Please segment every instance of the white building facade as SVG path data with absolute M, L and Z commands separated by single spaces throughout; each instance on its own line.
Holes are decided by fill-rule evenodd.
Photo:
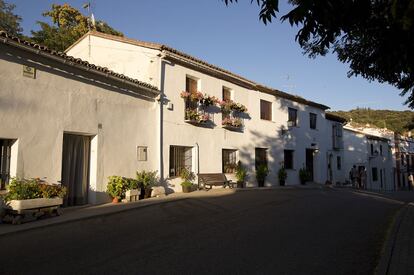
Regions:
M 311 173 L 311 180 L 323 184 L 328 180 L 327 165 L 327 151 L 331 144 L 331 128 L 325 118 L 327 106 L 313 102 L 263 86 L 166 46 L 118 37 L 94 32 L 90 32 L 67 50 L 67 54 L 88 61 L 160 87 L 162 98 L 160 108 L 160 125 L 158 132 L 161 146 L 159 150 L 159 164 L 155 168 L 166 181 L 168 187 L 175 191 L 181 190 L 180 183 L 177 172 L 184 165 L 195 173 L 210 173 L 231 172 L 235 163 L 240 160 L 247 169 L 249 175 L 247 186 L 256 186 L 255 169 L 259 163 L 266 162 L 270 171 L 265 186 L 278 185 L 277 172 L 283 164 L 288 172 L 287 184 L 299 184 L 298 172 L 300 168 L 307 168 Z M 222 126 L 224 117 L 218 108 L 211 107 L 206 110 L 210 116 L 210 124 L 201 126 L 186 122 L 186 102 L 180 95 L 182 91 L 189 91 L 192 85 L 198 91 L 221 100 L 230 99 L 247 107 L 248 113 L 240 116 L 244 126 L 237 130 L 230 130 Z

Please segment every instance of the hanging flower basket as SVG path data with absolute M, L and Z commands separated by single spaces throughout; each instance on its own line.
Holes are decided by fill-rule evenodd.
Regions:
M 229 118 L 225 118 L 222 120 L 222 124 L 223 128 L 225 128 L 229 130 L 240 130 L 243 126 L 242 119 L 235 117 L 227 117 Z
M 209 114 L 202 113 L 195 109 L 186 109 L 185 120 L 185 122 L 193 124 L 202 124 L 207 123 L 210 119 L 210 118 Z

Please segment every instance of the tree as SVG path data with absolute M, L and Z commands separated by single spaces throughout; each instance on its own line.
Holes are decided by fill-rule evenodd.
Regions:
M 5 1 L 1 0 L 0 1 L 0 30 L 3 30 L 10 34 L 11 34 L 15 36 L 20 36 L 23 30 L 20 25 L 21 21 L 21 17 L 13 13 L 13 11 L 15 7 L 15 5 L 6 3 Z
M 66 49 L 83 35 L 89 31 L 89 28 L 102 32 L 119 36 L 123 36 L 123 34 L 109 26 L 105 21 L 97 21 L 95 25 L 90 22 L 89 18 L 85 16 L 78 10 L 67 4 L 60 5 L 52 4 L 51 10 L 42 13 L 44 17 L 50 17 L 53 24 L 51 25 L 47 23 L 38 21 L 41 29 L 38 31 L 32 31 L 32 37 L 31 39 L 37 43 L 44 45 L 51 49 L 59 51 L 63 51 Z
M 335 53 L 341 62 L 349 64 L 350 68 L 348 76 L 361 76 L 371 81 L 376 80 L 382 83 L 386 82 L 402 90 L 401 95 L 409 95 L 407 102 L 410 108 L 414 108 L 414 51 L 414 0 L 289 0 L 292 8 L 289 12 L 281 17 L 281 21 L 287 21 L 292 25 L 297 25 L 301 27 L 296 36 L 296 40 L 308 56 L 313 57 L 326 54 L 331 51 Z M 279 0 L 250 0 L 257 3 L 260 7 L 259 17 L 265 24 L 270 23 L 278 11 Z M 239 0 L 222 0 L 227 5 Z

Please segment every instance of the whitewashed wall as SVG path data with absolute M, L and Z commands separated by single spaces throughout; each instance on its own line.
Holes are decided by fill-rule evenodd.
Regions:
M 111 175 L 120 175 L 134 177 L 137 169 L 153 169 L 157 166 L 156 141 L 156 113 L 157 103 L 132 96 L 124 94 L 122 90 L 92 75 L 87 76 L 73 68 L 56 64 L 37 56 L 33 56 L 4 46 L 0 46 L 0 138 L 18 139 L 18 152 L 12 161 L 18 177 L 47 177 L 48 181 L 55 182 L 61 179 L 62 152 L 63 132 L 76 133 L 95 137 L 92 143 L 91 185 L 90 202 L 102 202 L 108 198 L 104 192 L 106 189 L 107 177 Z M 136 146 L 148 146 L 148 161 L 142 163 L 137 160 Z M 22 63 L 37 68 L 35 80 L 22 76 Z
M 181 190 L 180 179 L 169 179 L 169 151 L 170 145 L 190 146 L 199 149 L 199 153 L 194 149 L 194 164 L 199 163 L 199 172 L 195 166 L 192 171 L 201 173 L 216 172 L 221 172 L 222 166 L 222 149 L 237 149 L 239 160 L 248 167 L 249 173 L 248 186 L 256 186 L 256 181 L 254 175 L 255 147 L 268 148 L 268 156 L 270 173 L 265 184 L 269 186 L 278 184 L 277 173 L 284 158 L 283 149 L 294 149 L 294 169 L 288 171 L 287 184 L 299 184 L 298 170 L 305 165 L 306 148 L 319 149 L 314 158 L 314 178 L 316 182 L 323 183 L 327 180 L 327 165 L 326 152 L 330 138 L 330 133 L 325 119 L 323 110 L 276 97 L 269 94 L 247 89 L 216 77 L 211 76 L 169 61 L 162 61 L 157 52 L 134 45 L 91 36 L 91 41 L 87 37 L 69 50 L 67 54 L 84 59 L 113 70 L 144 81 L 150 80 L 162 88 L 168 102 L 173 104 L 173 110 L 167 110 L 166 102 L 163 108 L 162 167 L 163 175 L 167 178 L 169 187 L 175 191 Z M 199 79 L 199 90 L 204 93 L 221 98 L 223 86 L 232 89 L 234 101 L 244 104 L 249 110 L 250 119 L 246 119 L 244 132 L 240 133 L 226 130 L 221 127 L 221 112 L 214 113 L 215 128 L 204 128 L 184 123 L 184 101 L 179 94 L 186 89 L 186 75 Z M 287 127 L 288 107 L 298 108 L 298 126 L 292 128 L 282 137 L 281 126 Z M 260 98 L 272 102 L 272 121 L 260 120 Z M 309 112 L 317 113 L 317 130 L 309 129 Z M 89 52 L 89 42 L 92 48 Z M 311 143 L 316 143 L 312 148 Z M 198 154 L 200 159 L 195 159 Z

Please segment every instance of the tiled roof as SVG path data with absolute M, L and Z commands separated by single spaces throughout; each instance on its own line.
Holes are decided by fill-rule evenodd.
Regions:
M 68 51 L 85 37 L 89 35 L 93 35 L 99 37 L 115 41 L 121 42 L 157 50 L 170 52 L 171 53 L 182 57 L 186 59 L 194 62 L 234 78 L 245 83 L 248 87 L 252 89 L 256 89 L 260 91 L 273 94 L 279 97 L 291 100 L 300 103 L 319 108 L 325 110 L 330 108 L 328 106 L 311 101 L 305 99 L 299 96 L 290 94 L 276 89 L 270 88 L 250 80 L 214 65 L 211 64 L 175 49 L 166 45 L 160 44 L 158 43 L 146 42 L 134 39 L 107 34 L 102 33 L 95 31 L 90 31 L 82 37 L 65 51 L 66 52 Z
M 348 120 L 340 116 L 327 112 L 325 115 L 325 118 L 329 120 L 336 121 L 342 123 L 348 122 L 346 121 Z
M 70 65 L 76 65 L 84 67 L 90 70 L 95 70 L 95 71 L 109 75 L 118 79 L 121 81 L 126 81 L 131 83 L 151 90 L 155 93 L 159 93 L 158 88 L 150 84 L 142 82 L 136 79 L 131 78 L 122 74 L 117 73 L 105 67 L 101 67 L 90 63 L 79 58 L 75 58 L 64 53 L 57 51 L 49 49 L 47 47 L 13 36 L 4 31 L 0 30 L 0 41 L 7 43 L 8 40 L 11 40 L 15 42 L 20 45 L 29 47 L 59 58 L 66 60 L 65 64 Z

